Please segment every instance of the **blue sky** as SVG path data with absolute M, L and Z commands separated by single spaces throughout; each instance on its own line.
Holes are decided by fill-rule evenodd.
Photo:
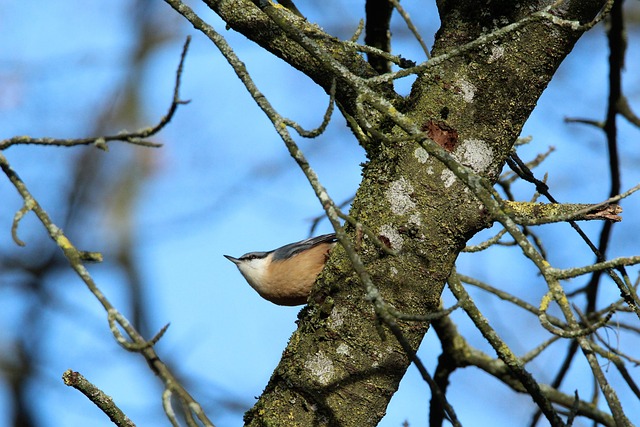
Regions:
M 223 255 L 270 249 L 307 237 L 311 219 L 322 213 L 318 201 L 263 113 L 258 109 L 217 50 L 164 4 L 146 6 L 163 25 L 171 40 L 158 48 L 142 70 L 141 103 L 147 126 L 164 114 L 170 101 L 174 75 L 184 34 L 194 37 L 183 75 L 182 98 L 191 100 L 155 140 L 165 144 L 160 150 L 140 149 L 115 142 L 104 156 L 117 181 L 126 162 L 141 158 L 151 167 L 142 185 L 133 218 L 136 259 L 144 281 L 154 329 L 172 323 L 158 347 L 159 354 L 191 385 L 190 389 L 209 410 L 209 417 L 220 427 L 240 425 L 242 413 L 206 403 L 219 399 L 249 407 L 265 386 L 294 328 L 298 308 L 278 307 L 260 299 Z M 114 99 L 111 92 L 127 77 L 127 64 L 134 34 L 133 9 L 126 1 L 0 1 L 0 127 L 3 139 L 15 135 L 81 137 L 92 129 L 92 118 Z M 85 398 L 62 384 L 60 377 L 68 367 L 81 372 L 111 396 L 138 425 L 161 424 L 160 385 L 140 357 L 118 348 L 108 329 L 105 314 L 74 274 L 62 270 L 46 283 L 58 296 L 60 306 L 46 308 L 39 321 L 43 335 L 38 343 L 45 353 L 39 372 L 40 382 L 30 385 L 42 426 L 111 425 Z M 580 41 L 554 78 L 522 133 L 535 139 L 519 153 L 526 160 L 554 145 L 556 151 L 536 173 L 548 172 L 552 193 L 563 202 L 599 202 L 608 196 L 603 136 L 595 129 L 563 123 L 564 116 L 602 119 L 606 101 L 606 40 L 601 25 Z M 328 97 L 300 73 L 262 51 L 200 8 L 234 47 L 258 85 L 280 113 L 310 128 L 320 124 Z M 450 398 L 464 425 L 513 425 L 513 420 L 530 420 L 530 398 L 513 394 L 498 382 L 469 369 L 454 374 Z M 347 131 L 343 119 L 335 112 L 332 123 L 320 138 L 298 141 L 334 201 L 344 201 L 357 190 L 364 153 Z M 89 148 L 12 147 L 5 155 L 56 222 L 64 214 L 57 195 L 68 186 L 67 166 Z M 545 289 L 532 268 L 515 249 L 496 248 L 483 255 L 461 255 L 457 270 L 538 302 Z M 492 323 L 517 352 L 525 352 L 542 337 L 536 318 L 501 309 L 494 297 L 470 290 Z M 426 426 L 429 391 L 412 366 L 392 401 L 382 426 L 399 426 L 407 419 L 412 427 Z M 567 226 L 559 225 L 539 230 L 553 262 L 561 267 L 588 264 L 593 258 Z M 20 330 L 20 320 L 38 303 L 25 300 L 22 290 L 0 285 L 0 348 L 2 352 Z M 345 39 L 356 27 L 362 8 L 335 2 L 323 9 L 300 2 L 299 8 L 327 30 Z M 637 255 L 640 205 L 635 198 L 624 201 L 624 221 L 614 233 L 611 256 Z M 638 132 L 620 119 L 623 189 L 639 183 Z M 21 205 L 12 187 L 0 184 L 0 249 L 19 258 L 22 250 L 12 243 L 9 230 L 13 214 Z M 122 273 L 107 263 L 89 267 L 103 292 L 128 316 Z M 113 244 L 111 236 L 120 217 L 107 211 L 86 220 L 92 232 L 90 241 L 74 235 L 89 250 L 101 251 Z M 639 61 L 629 59 L 625 75 L 625 89 L 635 110 L 640 110 Z M 546 352 L 532 367 L 540 381 L 548 381 L 555 373 L 544 368 L 561 354 L 564 343 Z M 438 23 L 433 8 L 421 15 L 409 9 L 430 45 Z M 440 349 L 433 332 L 428 333 L 419 354 L 432 372 Z M 462 313 L 453 314 L 470 343 L 493 354 Z M 43 230 L 32 217 L 20 225 L 20 237 L 27 242 L 43 241 Z M 394 44 L 394 52 L 419 61 L 424 59 L 415 40 Z M 580 387 L 588 397 L 592 387 L 576 370 L 564 392 Z M 7 421 L 7 384 L 0 384 L 0 426 Z M 633 349 L 638 339 L 623 335 L 622 349 Z M 639 44 L 631 42 L 627 58 L 640 58 Z M 518 196 L 527 201 L 533 189 L 518 185 Z M 626 405 L 639 404 L 627 392 L 620 395 Z M 479 391 L 491 397 L 488 402 L 469 397 Z M 586 224 L 585 229 L 596 237 L 599 224 Z M 603 298 L 614 298 L 617 292 L 603 287 Z M 332 14 L 343 17 L 339 25 L 329 18 Z M 330 230 L 324 221 L 317 234 Z M 393 32 L 403 33 L 397 19 Z M 631 31 L 630 40 L 638 41 L 637 31 Z

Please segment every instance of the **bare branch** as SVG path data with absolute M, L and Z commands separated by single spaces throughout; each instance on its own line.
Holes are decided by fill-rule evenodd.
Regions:
M 506 208 L 512 215 L 515 222 L 521 225 L 538 225 L 568 221 L 589 220 L 604 220 L 618 222 L 623 219 L 617 214 L 622 213 L 622 209 L 619 205 L 587 204 L 566 204 L 554 203 L 550 204 L 512 201 L 505 201 Z
M 366 18 L 365 35 L 365 45 L 375 48 L 380 52 L 387 54 L 391 52 L 391 34 L 389 26 L 393 10 L 392 4 L 390 0 L 367 0 L 365 7 Z M 388 58 L 373 51 L 368 52 L 368 63 L 380 74 L 384 74 L 391 71 L 390 63 Z
M 487 320 L 482 314 L 464 288 L 461 284 L 454 269 L 451 273 L 448 283 L 452 292 L 459 300 L 463 299 L 462 307 L 488 342 L 496 352 L 498 356 L 509 368 L 514 376 L 519 380 L 536 403 L 554 426 L 563 426 L 564 424 L 546 396 L 542 392 L 539 385 L 532 376 L 525 368 L 523 364 L 490 326 Z
M 409 15 L 406 11 L 400 4 L 399 0 L 390 0 L 394 7 L 402 17 L 405 22 L 407 26 L 414 36 L 419 43 L 425 54 L 428 60 L 431 57 L 430 52 L 423 39 L 420 33 L 411 20 Z
M 617 105 L 617 109 L 619 113 L 629 121 L 629 122 L 637 127 L 640 127 L 640 117 L 634 113 L 629 104 L 626 96 L 621 95 L 618 101 Z
M 552 300 L 552 296 L 549 291 L 542 299 L 540 305 L 538 317 L 543 327 L 553 334 L 563 338 L 570 338 L 583 337 L 591 334 L 608 323 L 614 311 L 611 311 L 605 316 L 597 322 L 585 328 L 567 330 L 553 326 L 549 321 L 546 313 L 548 309 L 549 305 Z
M 499 242 L 499 240 L 507 233 L 506 229 L 502 229 L 495 235 L 483 242 L 477 245 L 466 246 L 462 251 L 463 252 L 471 253 L 475 252 L 479 252 L 484 250 Z
M 61 376 L 65 384 L 78 390 L 83 394 L 110 418 L 113 423 L 119 427 L 135 427 L 135 425 L 113 401 L 113 399 L 86 379 L 85 377 L 78 372 L 68 370 Z
M 163 392 L 162 397 L 163 408 L 167 417 L 170 421 L 173 427 L 179 427 L 179 423 L 175 412 L 173 408 L 171 400 L 172 398 L 172 391 L 170 388 L 166 388 Z
M 318 128 L 308 131 L 304 129 L 296 122 L 292 120 L 284 118 L 283 121 L 286 125 L 291 127 L 295 129 L 300 136 L 307 138 L 314 138 L 322 134 L 326 129 L 330 121 L 334 107 L 335 101 L 335 97 L 336 83 L 335 79 L 334 79 L 329 93 L 330 97 L 328 106 L 323 117 L 323 120 L 321 124 Z
M 94 145 L 98 148 L 107 151 L 108 147 L 107 143 L 113 141 L 120 141 L 140 146 L 157 148 L 163 146 L 161 144 L 145 141 L 145 139 L 156 134 L 166 126 L 172 119 L 179 105 L 187 104 L 189 101 L 180 100 L 179 95 L 179 90 L 184 62 L 191 38 L 188 36 L 184 45 L 176 75 L 173 98 L 167 114 L 161 118 L 159 122 L 152 127 L 145 128 L 132 132 L 128 132 L 124 131 L 115 135 L 84 138 L 72 139 L 40 138 L 32 138 L 28 136 L 18 136 L 8 139 L 0 141 L 0 151 L 5 150 L 13 145 L 34 145 L 57 146 L 69 147 L 83 145 Z
M 595 271 L 599 271 L 614 268 L 620 266 L 636 265 L 636 264 L 640 263 L 640 256 L 633 256 L 631 257 L 621 257 L 610 260 L 581 267 L 561 269 L 551 267 L 547 270 L 548 274 L 557 279 L 562 280 L 590 273 Z

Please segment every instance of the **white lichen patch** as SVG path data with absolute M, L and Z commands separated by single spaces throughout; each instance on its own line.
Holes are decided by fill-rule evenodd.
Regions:
M 304 362 L 305 368 L 309 370 L 312 375 L 316 377 L 318 383 L 325 385 L 329 384 L 334 377 L 335 373 L 332 361 L 321 351 L 320 351 Z
M 372 367 L 376 368 L 381 364 L 379 363 L 387 359 L 389 355 L 393 353 L 395 351 L 393 347 L 391 346 L 385 346 L 382 352 L 378 351 L 377 351 L 373 353 L 373 357 L 374 359 L 372 363 Z
M 346 356 L 349 356 L 350 352 L 350 350 L 349 346 L 344 343 L 342 343 L 337 347 L 336 351 L 338 354 Z
M 329 318 L 330 326 L 335 329 L 338 328 L 343 325 L 344 321 L 344 316 L 343 318 L 344 310 L 344 309 L 334 306 L 332 310 Z
M 445 188 L 447 188 L 451 187 L 456 180 L 457 179 L 455 175 L 452 171 L 448 169 L 444 169 L 441 174 L 441 178 L 444 184 Z
M 497 46 L 492 46 L 491 50 L 491 54 L 487 61 L 488 63 L 492 63 L 494 62 L 503 56 L 505 51 L 504 47 L 496 45 Z
M 473 100 L 477 89 L 472 83 L 467 80 L 463 78 L 459 78 L 456 82 L 456 85 L 460 88 L 464 102 L 471 103 Z
M 390 205 L 392 212 L 397 215 L 402 215 L 415 208 L 416 206 L 415 202 L 411 199 L 411 195 L 414 191 L 413 187 L 403 177 L 391 183 L 391 184 L 386 193 L 386 197 Z
M 398 271 L 397 268 L 392 266 L 390 269 L 390 272 L 392 276 L 396 276 L 398 275 Z
M 387 224 L 381 226 L 380 234 L 388 240 L 391 246 L 392 250 L 398 251 L 402 249 L 403 244 L 404 240 L 398 231 L 393 227 Z
M 491 164 L 493 157 L 493 149 L 487 144 L 484 141 L 475 139 L 465 139 L 456 148 L 453 154 L 461 163 L 472 168 L 477 173 L 485 172 Z
M 420 214 L 417 212 L 416 212 L 409 217 L 409 222 L 418 226 L 422 225 L 422 222 Z
M 429 157 L 429 155 L 427 151 L 422 147 L 417 147 L 414 152 L 414 155 L 418 162 L 422 164 L 426 163 Z

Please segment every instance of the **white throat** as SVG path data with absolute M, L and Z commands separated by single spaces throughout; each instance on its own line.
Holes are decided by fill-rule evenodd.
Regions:
M 258 291 L 264 288 L 264 276 L 266 272 L 268 262 L 267 261 L 268 257 L 263 258 L 258 258 L 244 261 L 238 264 L 238 268 L 249 284 Z

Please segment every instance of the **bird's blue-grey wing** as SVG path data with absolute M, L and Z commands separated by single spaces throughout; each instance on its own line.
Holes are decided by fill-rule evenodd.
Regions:
M 274 261 L 286 259 L 320 244 L 329 244 L 337 242 L 337 239 L 335 233 L 332 233 L 314 237 L 298 242 L 289 244 L 281 247 L 273 251 L 273 259 Z

